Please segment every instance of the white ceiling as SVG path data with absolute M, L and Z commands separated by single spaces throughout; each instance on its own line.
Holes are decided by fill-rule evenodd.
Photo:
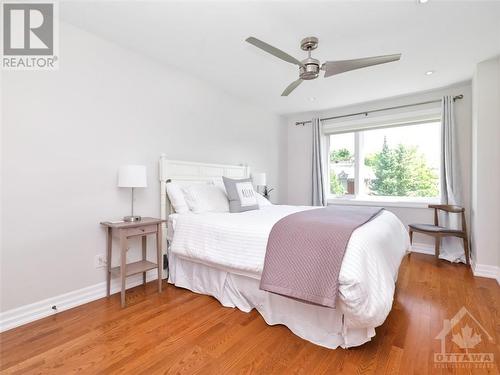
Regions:
M 430 0 L 426 5 L 413 0 L 396 2 L 356 1 L 334 2 L 254 2 L 191 2 L 142 2 L 134 1 L 66 2 L 61 4 L 61 19 L 155 59 L 186 71 L 228 92 L 279 114 L 323 109 L 427 90 L 470 79 L 476 63 L 500 54 L 500 1 L 447 2 Z M 299 47 L 300 40 L 307 36 L 318 36 L 320 41 L 318 49 L 312 55 L 321 60 L 338 60 L 402 52 L 401 61 L 305 82 L 288 97 L 280 97 L 281 92 L 288 84 L 298 78 L 298 67 L 282 61 L 244 42 L 247 36 L 255 36 L 302 60 L 307 55 Z M 424 74 L 429 70 L 434 70 L 435 74 L 428 76 Z

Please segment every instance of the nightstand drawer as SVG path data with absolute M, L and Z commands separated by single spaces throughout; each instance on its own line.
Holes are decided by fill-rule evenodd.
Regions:
M 123 229 L 126 237 L 136 236 L 143 235 L 151 233 L 156 233 L 157 231 L 157 225 L 145 225 L 145 226 Z

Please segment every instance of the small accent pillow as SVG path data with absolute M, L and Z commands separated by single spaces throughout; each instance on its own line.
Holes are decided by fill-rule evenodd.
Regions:
M 225 193 L 220 187 L 210 184 L 193 184 L 182 188 L 187 204 L 193 213 L 214 212 L 229 212 L 229 206 L 228 199 Z
M 259 209 L 256 193 L 253 188 L 252 182 L 250 178 L 244 179 L 231 179 L 223 176 L 223 180 L 229 202 L 229 211 L 232 213 L 242 212 L 246 211 Z
M 184 194 L 181 189 L 181 185 L 173 182 L 168 182 L 166 185 L 166 189 L 169 200 L 175 211 L 175 212 L 180 214 L 189 212 L 189 208 L 185 199 Z

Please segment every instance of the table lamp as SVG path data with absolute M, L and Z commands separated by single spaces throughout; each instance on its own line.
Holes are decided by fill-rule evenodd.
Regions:
M 256 173 L 251 177 L 253 177 L 253 181 L 255 185 L 257 188 L 266 186 L 266 173 Z
M 267 184 L 266 173 L 260 172 L 262 173 L 257 173 L 252 175 L 253 181 L 254 183 L 257 188 L 257 192 L 261 193 L 266 199 L 270 199 L 270 192 L 275 189 L 268 189 Z
M 118 178 L 118 187 L 127 187 L 132 189 L 131 210 L 131 215 L 123 218 L 124 222 L 133 222 L 141 220 L 141 216 L 134 215 L 134 188 L 142 188 L 147 187 L 146 166 L 138 165 L 128 165 L 119 167 Z

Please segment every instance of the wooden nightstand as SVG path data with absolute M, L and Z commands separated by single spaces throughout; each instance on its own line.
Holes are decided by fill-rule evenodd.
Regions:
M 143 283 L 146 283 L 146 271 L 157 268 L 158 272 L 158 292 L 162 291 L 162 230 L 161 226 L 164 220 L 148 217 L 143 217 L 141 221 L 133 222 L 101 222 L 100 224 L 107 228 L 107 295 L 109 298 L 110 292 L 111 274 L 116 273 L 120 275 L 121 281 L 121 306 L 125 307 L 126 303 L 125 298 L 126 285 L 125 284 L 126 277 L 141 273 L 143 274 Z M 126 261 L 126 255 L 128 248 L 128 239 L 133 237 L 142 237 L 142 260 L 127 264 Z M 146 260 L 147 235 L 154 235 L 156 236 L 156 242 L 157 258 L 156 263 Z M 111 268 L 112 250 L 112 240 L 113 236 L 117 237 L 120 242 L 120 266 Z

